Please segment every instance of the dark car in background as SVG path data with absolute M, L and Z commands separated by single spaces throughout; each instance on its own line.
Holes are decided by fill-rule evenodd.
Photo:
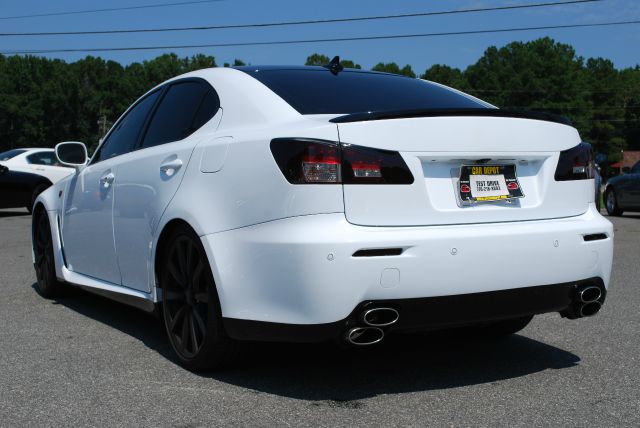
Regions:
M 0 208 L 26 208 L 30 213 L 34 202 L 38 195 L 52 184 L 49 180 L 41 175 L 18 171 L 12 171 L 8 166 L 0 165 Z
M 640 211 L 640 160 L 629 170 L 620 175 L 610 178 L 607 183 L 604 193 L 604 197 L 606 209 L 609 215 L 616 216 L 622 215 L 624 211 Z

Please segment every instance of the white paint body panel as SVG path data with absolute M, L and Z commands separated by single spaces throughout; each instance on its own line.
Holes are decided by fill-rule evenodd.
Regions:
M 441 118 L 376 121 L 337 125 L 329 122 L 331 115 L 302 116 L 258 81 L 239 70 L 211 69 L 187 74 L 208 80 L 219 94 L 223 113 L 185 140 L 122 155 L 81 170 L 41 194 L 37 201 L 48 210 L 53 229 L 56 267 L 59 279 L 155 301 L 162 295 L 156 287 L 154 266 L 158 240 L 167 223 L 177 219 L 188 223 L 201 238 L 208 255 L 225 317 L 295 324 L 327 323 L 342 319 L 364 300 L 452 295 L 549 284 L 599 277 L 608 285 L 613 251 L 613 225 L 594 210 L 592 181 L 556 183 L 552 178 L 559 152 L 579 143 L 577 132 L 569 126 L 531 120 L 496 118 Z M 277 137 L 307 137 L 400 151 L 416 180 L 411 186 L 292 185 L 285 179 L 274 160 L 268 144 Z M 517 170 L 526 196 L 516 207 L 491 204 L 462 209 L 456 203 L 451 172 L 463 159 L 521 159 Z M 352 258 L 357 249 L 404 247 L 402 256 Z M 101 197 L 94 181 L 110 167 L 115 176 L 112 196 Z M 182 160 L 182 167 L 170 178 L 160 176 L 159 166 L 172 155 Z M 79 206 L 73 186 L 91 173 L 95 175 L 83 188 L 88 201 Z M 506 264 L 505 268 L 479 262 L 487 253 Z M 606 240 L 583 242 L 583 234 L 607 233 Z M 94 260 L 92 270 L 77 262 Z M 109 245 L 114 251 L 108 260 L 95 261 L 109 253 Z M 62 223 L 63 243 L 59 238 L 58 224 Z
M 555 182 L 554 175 L 560 152 L 580 144 L 579 135 L 574 128 L 560 124 L 535 120 L 489 117 L 431 117 L 338 124 L 341 143 L 353 144 L 400 151 L 415 180 L 411 185 L 396 186 L 344 185 L 345 210 L 349 221 L 358 225 L 396 226 L 483 223 L 567 217 L 583 214 L 592 198 L 594 183 L 590 180 Z M 471 206 L 460 206 L 456 195 L 461 165 L 475 162 L 481 159 L 490 164 L 515 164 L 519 181 L 525 197 L 517 200 L 475 204 Z
M 223 312 L 226 317 L 298 324 L 327 323 L 343 319 L 361 302 L 367 300 L 414 298 L 473 293 L 559 283 L 600 276 L 608 284 L 611 270 L 613 229 L 611 224 L 596 211 L 593 203 L 584 215 L 567 219 L 452 226 L 410 227 L 363 227 L 349 224 L 342 214 L 317 215 L 286 219 L 226 232 L 204 236 L 202 240 L 214 265 Z M 357 249 L 391 248 L 405 248 L 402 256 L 352 258 Z M 397 287 L 384 287 L 385 269 L 398 269 L 400 278 Z M 583 234 L 606 233 L 609 239 L 584 243 Z M 502 261 L 499 265 L 484 262 L 488 257 Z

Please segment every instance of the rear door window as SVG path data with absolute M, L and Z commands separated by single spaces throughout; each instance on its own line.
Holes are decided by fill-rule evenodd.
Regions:
M 33 164 L 40 165 L 55 166 L 59 166 L 54 152 L 46 151 L 38 152 L 28 155 L 27 158 L 28 163 Z
M 151 147 L 171 142 L 183 140 L 198 129 L 214 116 L 219 107 L 219 100 L 217 95 L 209 85 L 203 82 L 195 81 L 187 81 L 171 84 L 155 112 L 142 143 L 143 148 Z

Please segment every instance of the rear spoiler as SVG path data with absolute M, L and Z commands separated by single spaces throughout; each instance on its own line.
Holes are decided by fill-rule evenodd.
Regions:
M 521 110 L 515 110 L 491 108 L 468 108 L 464 109 L 429 109 L 407 110 L 385 111 L 363 112 L 344 115 L 336 117 L 329 121 L 333 123 L 345 123 L 378 120 L 410 118 L 429 117 L 453 117 L 457 116 L 472 117 L 495 117 L 516 118 L 531 119 L 558 123 L 570 126 L 573 126 L 571 120 L 564 116 L 544 112 Z

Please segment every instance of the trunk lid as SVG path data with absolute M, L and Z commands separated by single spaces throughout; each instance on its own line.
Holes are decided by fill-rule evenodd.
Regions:
M 337 123 L 341 143 L 398 151 L 411 171 L 415 181 L 410 185 L 344 185 L 344 201 L 347 220 L 353 224 L 371 226 L 417 226 L 501 222 L 546 219 L 575 216 L 584 213 L 593 197 L 593 180 L 555 182 L 554 176 L 560 152 L 577 145 L 581 142 L 577 129 L 563 124 L 541 120 L 506 117 L 449 116 L 445 117 L 421 117 L 341 123 Z M 519 186 L 524 194 L 523 198 L 489 202 L 465 203 L 459 198 L 460 172 L 462 165 L 515 165 Z

